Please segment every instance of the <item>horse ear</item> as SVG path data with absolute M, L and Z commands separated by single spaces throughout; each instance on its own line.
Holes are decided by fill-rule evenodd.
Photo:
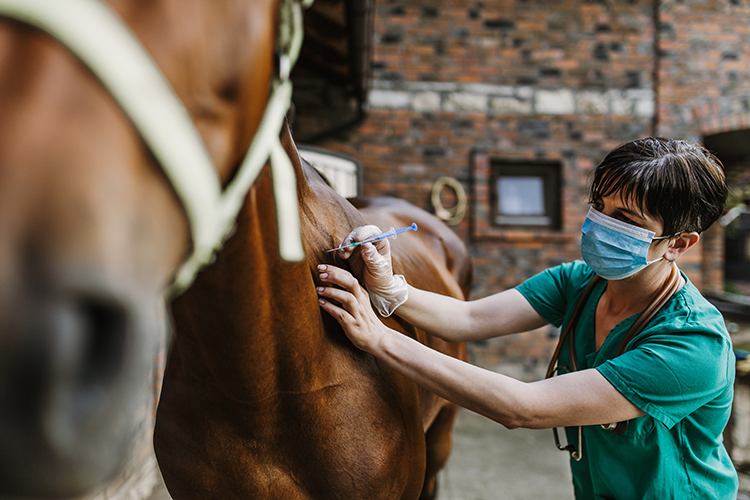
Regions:
M 291 134 L 290 120 L 288 119 L 289 114 L 287 114 L 283 120 L 280 131 L 280 139 L 286 150 L 287 143 L 296 149 L 296 144 L 295 144 Z
M 297 170 L 301 169 L 301 162 L 299 152 L 292 136 L 288 118 L 284 118 L 280 132 L 280 141 L 282 146 L 287 153 L 296 171 Z
M 290 129 L 292 128 L 296 117 L 296 107 L 294 102 L 292 101 L 290 104 L 289 109 L 286 114 L 286 121 Z

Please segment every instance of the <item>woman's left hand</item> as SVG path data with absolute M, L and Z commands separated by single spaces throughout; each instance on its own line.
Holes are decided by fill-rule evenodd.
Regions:
M 328 313 L 340 323 L 346 334 L 356 347 L 368 352 L 373 352 L 377 347 L 382 337 L 386 334 L 388 329 L 382 323 L 373 310 L 367 292 L 351 274 L 345 270 L 331 265 L 318 265 L 321 281 L 331 285 L 336 285 L 341 288 L 333 286 L 326 286 L 317 288 L 317 292 L 320 298 L 319 302 L 322 309 Z M 333 304 L 330 300 L 337 301 L 340 305 Z

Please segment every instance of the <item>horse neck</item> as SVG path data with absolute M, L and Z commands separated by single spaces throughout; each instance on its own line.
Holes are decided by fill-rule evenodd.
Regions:
M 263 400 L 279 392 L 312 390 L 325 383 L 328 375 L 327 350 L 330 341 L 325 334 L 311 270 L 308 262 L 288 263 L 281 261 L 278 253 L 274 207 L 270 175 L 266 167 L 252 187 L 237 221 L 236 233 L 229 239 L 213 264 L 200 273 L 193 286 L 173 303 L 176 343 L 183 363 L 207 370 L 223 391 L 238 400 Z M 307 183 L 298 158 L 294 158 L 300 203 L 303 207 L 315 197 Z M 311 251 L 306 241 L 309 258 Z

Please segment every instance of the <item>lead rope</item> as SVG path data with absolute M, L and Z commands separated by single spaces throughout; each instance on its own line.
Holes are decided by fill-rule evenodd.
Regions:
M 602 280 L 596 274 L 589 283 L 578 302 L 571 318 L 561 334 L 545 375 L 545 379 L 549 378 L 560 370 L 564 369 L 569 372 L 577 371 L 574 346 L 574 330 L 583 309 L 596 285 Z M 631 340 L 640 333 L 672 296 L 676 292 L 681 288 L 677 266 L 673 262 L 670 276 L 655 297 L 634 322 L 623 337 L 616 352 L 615 357 L 622 354 Z M 582 426 L 578 426 L 578 448 L 569 443 L 565 446 L 561 446 L 557 428 L 552 429 L 556 447 L 562 451 L 568 451 L 575 460 L 579 461 L 583 458 L 582 443 Z M 561 348 L 567 338 L 571 363 L 571 369 L 557 366 L 559 356 Z M 610 430 L 619 436 L 627 430 L 629 421 L 616 422 L 601 425 L 603 429 Z
M 279 71 L 271 83 L 269 99 L 258 129 L 232 182 L 223 193 L 216 169 L 188 112 L 148 53 L 127 26 L 103 1 L 96 0 L 0 0 L 0 15 L 38 28 L 59 41 L 91 70 L 123 110 L 156 158 L 182 204 L 188 220 L 192 242 L 192 252 L 177 272 L 166 294 L 172 298 L 188 288 L 201 268 L 213 262 L 215 256 L 234 229 L 237 215 L 254 180 L 269 158 L 272 176 L 280 257 L 289 262 L 304 261 L 294 169 L 280 142 L 279 136 L 285 115 L 291 103 L 292 88 L 290 72 L 299 54 L 303 36 L 302 9 L 312 4 L 312 0 L 281 0 L 276 52 L 279 59 Z

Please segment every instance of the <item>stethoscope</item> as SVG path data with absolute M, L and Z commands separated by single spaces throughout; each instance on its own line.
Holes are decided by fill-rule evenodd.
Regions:
M 560 370 L 571 372 L 578 371 L 574 345 L 574 333 L 576 325 L 585 306 L 595 287 L 602 279 L 597 275 L 590 281 L 578 302 L 571 318 L 561 334 L 545 375 L 545 379 L 553 376 Z M 658 292 L 653 301 L 647 306 L 630 327 L 622 339 L 614 357 L 621 355 L 625 350 L 628 343 L 643 330 L 674 293 L 681 288 L 680 275 L 677 266 L 673 264 L 670 275 Z M 582 426 L 578 426 L 578 446 L 569 443 L 564 447 L 560 442 L 557 428 L 552 428 L 556 447 L 562 451 L 568 451 L 576 461 L 580 461 L 582 457 Z M 601 425 L 601 427 L 618 435 L 625 434 L 630 421 L 621 421 Z M 568 339 L 571 368 L 557 366 L 558 360 L 562 345 Z

